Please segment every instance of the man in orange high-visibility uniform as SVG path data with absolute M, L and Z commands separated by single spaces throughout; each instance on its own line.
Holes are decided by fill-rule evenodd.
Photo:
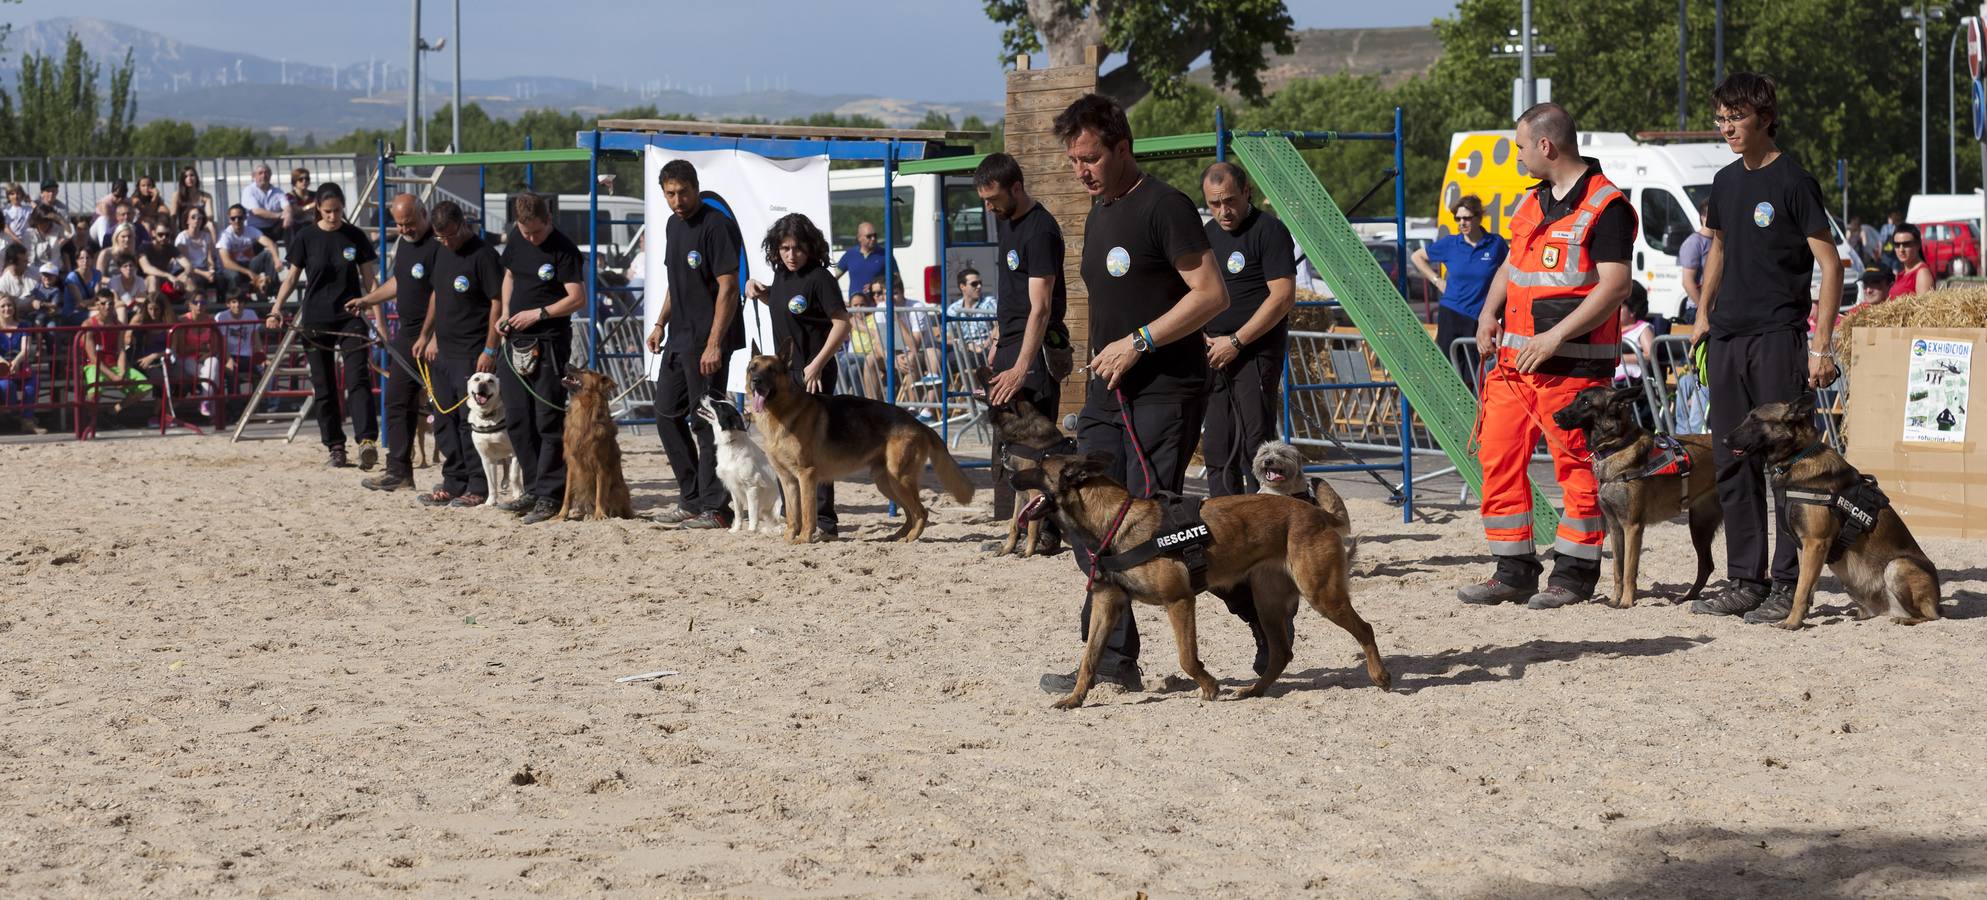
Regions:
M 1551 609 L 1592 598 L 1598 580 L 1604 533 L 1596 479 L 1582 434 L 1558 429 L 1551 416 L 1587 387 L 1608 384 L 1619 356 L 1618 308 L 1629 292 L 1629 260 L 1637 220 L 1627 197 L 1602 174 L 1597 162 L 1579 156 L 1576 127 L 1568 112 L 1553 103 L 1541 103 L 1524 112 L 1515 127 L 1519 158 L 1527 172 L 1543 177 L 1512 216 L 1509 256 L 1480 313 L 1477 341 L 1488 369 L 1481 392 L 1479 456 L 1484 472 L 1481 511 L 1486 537 L 1499 565 L 1490 580 L 1460 589 L 1459 600 L 1483 604 L 1524 601 L 1533 609 Z M 1543 590 L 1538 587 L 1543 568 L 1534 549 L 1532 494 L 1526 473 L 1532 450 L 1543 433 L 1565 504 L 1554 544 L 1555 569 Z

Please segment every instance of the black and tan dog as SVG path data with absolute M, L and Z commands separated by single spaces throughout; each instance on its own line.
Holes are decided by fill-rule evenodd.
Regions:
M 1583 431 L 1599 486 L 1599 497 L 1614 559 L 1615 598 L 1610 605 L 1623 609 L 1635 605 L 1644 528 L 1686 513 L 1698 567 L 1692 586 L 1679 602 L 1695 601 L 1713 570 L 1712 543 L 1724 517 L 1716 491 L 1714 455 L 1710 435 L 1685 435 L 1674 438 L 1685 459 L 1675 461 L 1677 447 L 1664 448 L 1636 418 L 1635 407 L 1642 394 L 1640 388 L 1595 386 L 1582 390 L 1570 404 L 1554 413 L 1554 421 L 1561 429 Z
M 1058 426 L 1031 403 L 1015 398 L 1001 404 L 989 404 L 988 419 L 1001 450 L 1001 467 L 1010 473 L 1038 466 L 1041 459 L 1054 452 L 1075 452 L 1075 440 L 1066 437 Z M 1010 520 L 1007 538 L 994 554 L 999 557 L 1015 552 L 1018 543 L 1020 557 L 1027 557 L 1043 549 L 1043 518 L 1029 519 L 1019 514 L 1026 506 L 1025 500 L 1018 504 L 1017 514 Z M 993 373 L 983 365 L 978 371 L 979 384 L 991 383 Z M 1035 492 L 1028 492 L 1027 499 L 1031 500 Z
M 1352 607 L 1343 545 L 1336 532 L 1345 526 L 1316 506 L 1284 495 L 1248 494 L 1208 499 L 1201 507 L 1205 589 L 1218 593 L 1246 584 L 1251 591 L 1271 651 L 1259 681 L 1239 694 L 1243 698 L 1262 696 L 1290 662 L 1292 642 L 1288 622 L 1300 598 L 1359 641 L 1371 682 L 1386 691 L 1392 683 L 1375 643 L 1372 629 Z M 1108 460 L 1101 455 L 1049 456 L 1040 466 L 1014 473 L 1014 488 L 1041 492 L 1023 511 L 1030 517 L 1053 515 L 1067 537 L 1101 549 L 1103 554 L 1125 553 L 1159 537 L 1163 516 L 1159 500 L 1131 498 L 1126 488 L 1108 476 Z M 1199 685 L 1202 700 L 1214 699 L 1220 687 L 1199 661 L 1194 604 L 1197 593 L 1189 566 L 1178 557 L 1161 555 L 1119 571 L 1101 567 L 1095 579 L 1089 636 L 1072 692 L 1053 705 L 1064 710 L 1081 705 L 1091 685 L 1107 638 L 1121 615 L 1131 615 L 1130 600 L 1164 606 L 1174 632 L 1181 669 Z
M 927 457 L 945 488 L 958 503 L 969 503 L 975 490 L 936 432 L 907 411 L 886 403 L 857 396 L 817 395 L 801 390 L 791 375 L 792 346 L 790 341 L 778 356 L 756 355 L 746 369 L 752 410 L 762 431 L 762 444 L 781 479 L 788 538 L 793 544 L 813 541 L 816 518 L 816 486 L 867 469 L 878 491 L 905 510 L 905 522 L 892 538 L 905 542 L 918 540 L 930 517 L 919 495 L 919 480 Z
M 1798 630 L 1809 608 L 1823 564 L 1827 564 L 1859 607 L 1859 620 L 1888 614 L 1896 624 L 1918 624 L 1939 618 L 1940 584 L 1937 570 L 1872 479 L 1860 473 L 1824 441 L 1816 423 L 1813 396 L 1798 401 L 1766 404 L 1756 408 L 1725 439 L 1735 456 L 1759 458 L 1768 469 L 1770 484 L 1791 531 L 1800 542 L 1799 573 L 1788 617 L 1776 625 Z

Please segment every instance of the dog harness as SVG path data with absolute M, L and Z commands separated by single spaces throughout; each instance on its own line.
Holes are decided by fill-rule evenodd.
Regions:
M 1788 502 L 1827 507 L 1838 521 L 1839 527 L 1825 562 L 1832 564 L 1840 560 L 1847 550 L 1873 530 L 1882 511 L 1890 506 L 1890 502 L 1873 477 L 1851 470 L 1856 479 L 1844 489 L 1833 492 L 1808 491 L 1786 487 L 1786 476 L 1792 465 L 1819 450 L 1822 445 L 1819 441 L 1785 464 L 1772 467 L 1776 504 L 1783 509 Z
M 1112 553 L 1106 545 L 1094 558 L 1094 569 L 1101 572 L 1122 573 L 1161 556 L 1175 557 L 1188 567 L 1192 591 L 1197 594 L 1207 590 L 1205 546 L 1211 541 L 1211 533 L 1200 516 L 1201 499 L 1165 492 L 1157 492 L 1152 498 L 1160 503 L 1162 521 L 1153 538 L 1128 550 Z
M 1065 437 L 1060 441 L 1048 447 L 1039 449 L 1012 443 L 1002 444 L 1003 467 L 1010 470 L 1019 468 L 1008 462 L 1009 457 L 1030 461 L 1038 465 L 1046 458 L 1052 456 L 1073 455 L 1078 452 L 1079 446 L 1074 438 Z
M 1655 445 L 1647 464 L 1639 473 L 1627 473 L 1609 480 L 1615 483 L 1622 483 L 1665 475 L 1688 476 L 1692 470 L 1692 462 L 1687 450 L 1678 439 L 1666 433 L 1656 432 L 1651 435 Z

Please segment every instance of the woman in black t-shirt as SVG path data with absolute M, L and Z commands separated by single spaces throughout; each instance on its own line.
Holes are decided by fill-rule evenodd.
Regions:
M 325 183 L 315 197 L 319 217 L 313 226 L 296 229 L 288 245 L 286 273 L 269 312 L 267 327 L 274 330 L 282 327 L 281 309 L 302 275 L 307 284 L 300 306 L 299 336 L 309 365 L 317 424 L 332 467 L 347 466 L 342 414 L 348 411 L 359 444 L 361 469 L 370 469 L 377 461 L 377 417 L 371 398 L 371 378 L 366 359 L 368 344 L 366 326 L 348 305 L 372 289 L 376 275 L 370 264 L 378 257 L 364 232 L 344 219 L 345 198 L 338 184 Z M 339 407 L 338 374 L 342 367 L 344 411 Z
M 768 305 L 773 328 L 774 346 L 760 352 L 781 353 L 792 341 L 795 382 L 805 390 L 818 395 L 834 395 L 838 377 L 836 355 L 849 336 L 850 320 L 837 280 L 826 264 L 827 242 L 818 228 L 803 214 L 791 213 L 773 223 L 761 246 L 775 274 L 771 287 L 751 279 L 747 285 L 747 295 Z M 833 539 L 838 529 L 832 482 L 823 482 L 817 490 L 817 534 Z

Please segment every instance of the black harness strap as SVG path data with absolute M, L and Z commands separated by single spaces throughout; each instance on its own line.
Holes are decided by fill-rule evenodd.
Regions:
M 1200 516 L 1201 500 L 1161 491 L 1152 497 L 1161 504 L 1162 524 L 1152 539 L 1125 551 L 1113 553 L 1104 547 L 1095 558 L 1095 567 L 1103 572 L 1120 573 L 1144 564 L 1162 556 L 1175 556 L 1188 568 L 1192 590 L 1197 594 L 1207 590 L 1205 545 L 1211 541 L 1211 534 Z
M 1002 445 L 1002 456 L 1017 458 L 1040 464 L 1043 459 L 1052 456 L 1073 455 L 1078 452 L 1079 446 L 1074 438 L 1065 437 L 1057 443 L 1041 449 L 1034 448 L 1019 444 L 1009 443 Z M 1006 467 L 1012 469 L 1016 467 L 1010 465 Z
M 1813 491 L 1789 488 L 1786 484 L 1787 473 L 1794 464 L 1818 451 L 1823 445 L 1818 441 L 1786 463 L 1770 468 L 1777 507 L 1784 508 L 1787 503 L 1821 506 L 1829 509 L 1839 522 L 1838 532 L 1830 547 L 1826 562 L 1832 564 L 1840 560 L 1847 550 L 1874 529 L 1882 511 L 1892 505 L 1873 477 L 1854 471 L 1856 480 L 1843 490 L 1832 492 Z

